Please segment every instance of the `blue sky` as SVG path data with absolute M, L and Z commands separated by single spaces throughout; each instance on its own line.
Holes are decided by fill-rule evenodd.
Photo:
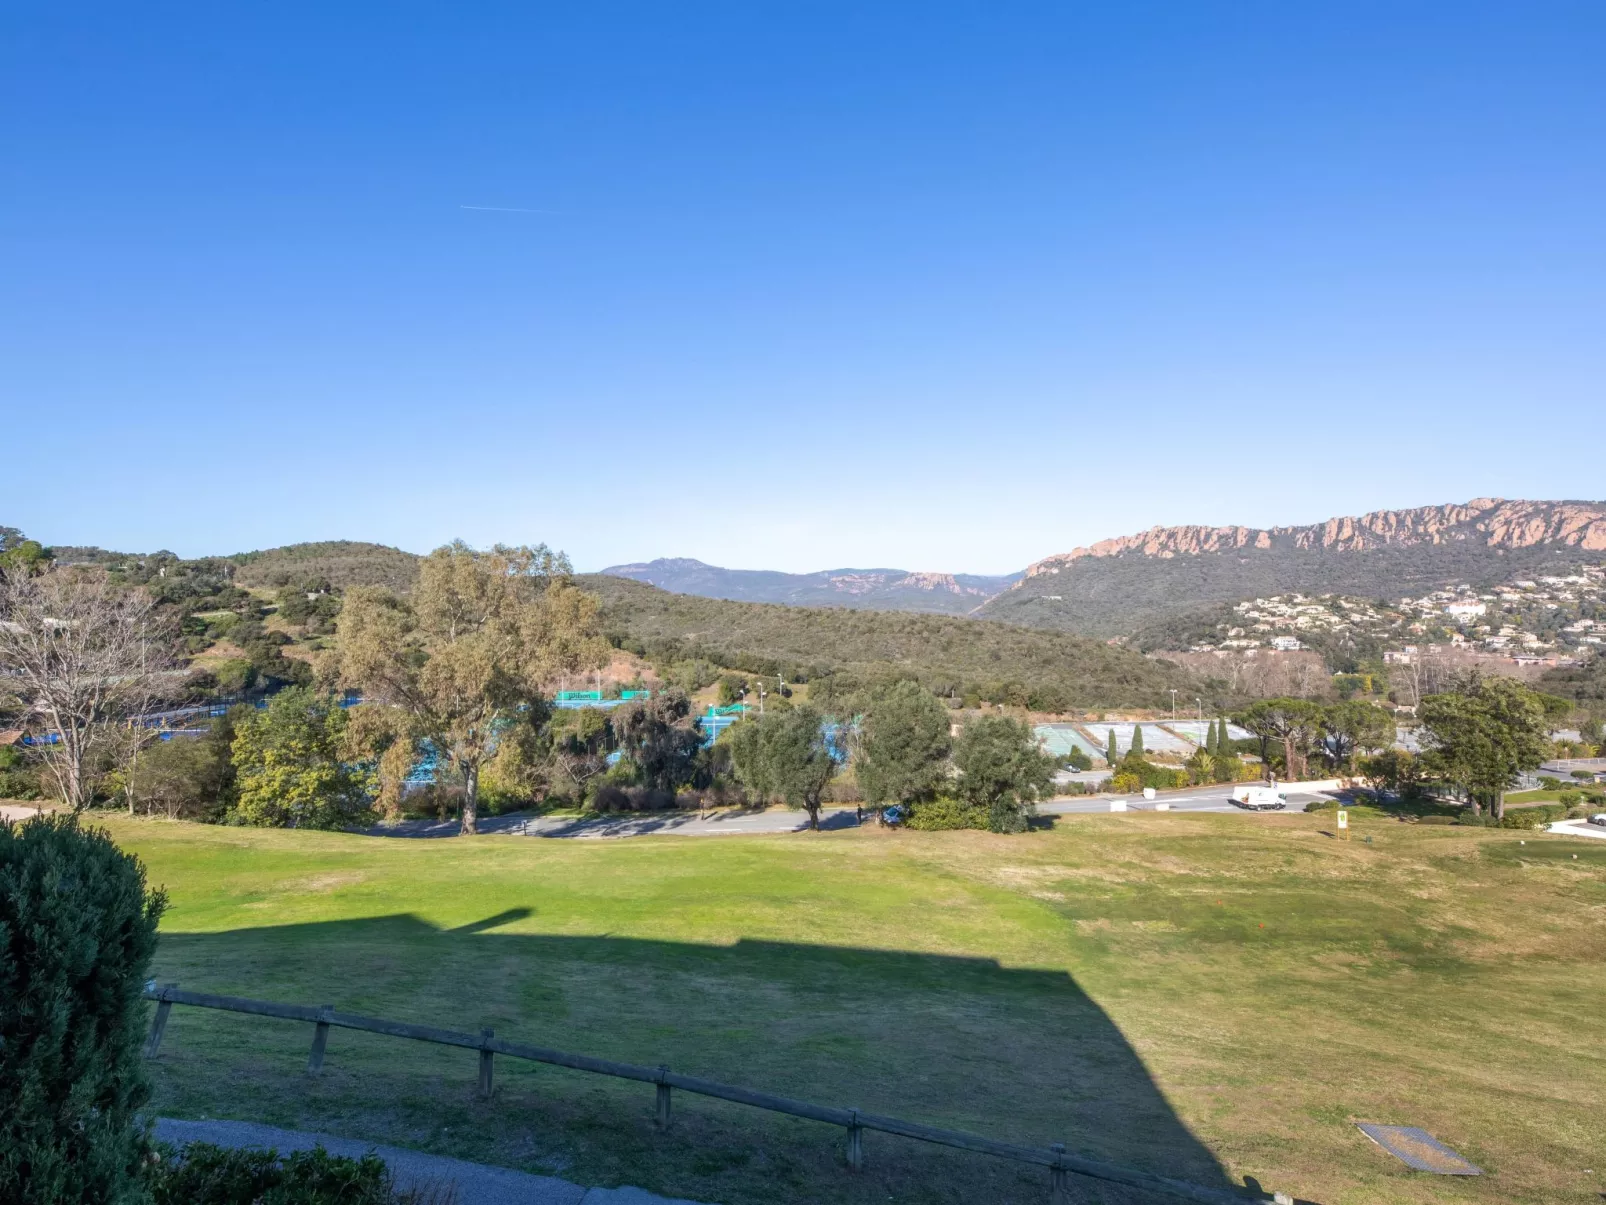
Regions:
M 342 536 L 424 550 L 446 539 L 553 542 L 586 568 L 668 554 L 792 571 L 860 564 L 989 573 L 1153 523 L 1281 523 L 1479 496 L 1601 498 L 1606 367 L 1606 8 L 1597 3 L 629 4 L 12 4 L 0 22 L 0 412 L 6 416 L 0 518 L 48 541 L 199 554 Z

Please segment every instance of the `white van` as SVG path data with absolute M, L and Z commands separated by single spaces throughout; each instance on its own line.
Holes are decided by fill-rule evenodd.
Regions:
M 1266 810 L 1283 810 L 1287 805 L 1286 797 L 1274 786 L 1244 786 L 1235 788 L 1232 793 L 1231 799 L 1234 804 L 1247 810 L 1261 811 Z

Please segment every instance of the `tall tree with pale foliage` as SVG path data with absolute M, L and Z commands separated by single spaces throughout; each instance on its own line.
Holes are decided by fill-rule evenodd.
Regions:
M 147 592 L 116 585 L 99 569 L 75 567 L 38 572 L 36 566 L 0 566 L 0 691 L 13 696 L 25 722 L 44 739 L 38 747 L 58 797 L 76 811 L 90 804 L 93 794 L 92 770 L 102 754 L 110 750 L 119 732 L 152 698 L 157 677 L 171 662 L 172 630 Z
M 543 692 L 563 675 L 603 666 L 610 650 L 597 625 L 598 600 L 573 586 L 568 558 L 544 546 L 476 550 L 459 541 L 437 549 L 421 562 L 417 585 L 406 599 L 373 587 L 348 590 L 339 619 L 335 672 L 341 687 L 362 692 L 372 709 L 357 728 L 386 750 L 381 758 L 382 803 L 421 742 L 426 740 L 463 785 L 461 832 L 476 832 L 480 770 L 515 727 L 543 714 Z

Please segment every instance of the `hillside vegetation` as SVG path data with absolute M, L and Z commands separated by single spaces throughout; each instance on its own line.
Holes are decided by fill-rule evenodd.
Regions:
M 604 599 L 604 629 L 623 647 L 657 658 L 702 657 L 719 664 L 800 677 L 842 670 L 865 676 L 913 675 L 940 693 L 962 693 L 970 686 L 1017 682 L 1029 694 L 1058 695 L 1063 707 L 1156 706 L 1169 701 L 1168 687 L 1183 693 L 1196 689 L 1193 679 L 1176 667 L 1089 639 L 1001 623 L 921 613 L 797 607 L 725 601 L 666 592 L 645 584 L 603 575 L 583 575 L 577 583 Z
M 323 579 L 338 589 L 361 585 L 383 586 L 404 592 L 410 588 L 417 574 L 417 555 L 392 547 L 359 541 L 326 541 L 304 543 L 239 554 L 226 558 L 238 565 L 233 576 L 234 583 L 244 588 L 261 587 L 275 588 L 306 579 Z

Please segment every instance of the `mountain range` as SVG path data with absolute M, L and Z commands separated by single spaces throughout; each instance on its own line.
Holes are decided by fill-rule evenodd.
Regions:
M 632 579 L 675 593 L 736 601 L 777 603 L 795 606 L 834 606 L 858 609 L 967 614 L 1022 578 L 1022 573 L 995 576 L 914 572 L 898 569 L 837 569 L 799 575 L 775 571 L 726 569 L 688 558 L 661 558 L 650 562 L 618 565 L 601 570 L 603 575 Z
M 665 559 L 604 569 L 603 574 L 645 582 L 672 592 L 743 601 L 960 614 L 1102 638 L 1123 636 L 1156 621 L 1184 616 L 1221 602 L 1289 592 L 1338 593 L 1389 599 L 1454 583 L 1485 587 L 1520 576 L 1555 571 L 1606 555 L 1606 502 L 1479 499 L 1470 502 L 1375 512 L 1308 525 L 1266 528 L 1189 526 L 1159 527 L 1045 557 L 1018 574 L 994 577 L 892 570 L 829 570 L 811 574 L 725 569 L 688 559 Z

